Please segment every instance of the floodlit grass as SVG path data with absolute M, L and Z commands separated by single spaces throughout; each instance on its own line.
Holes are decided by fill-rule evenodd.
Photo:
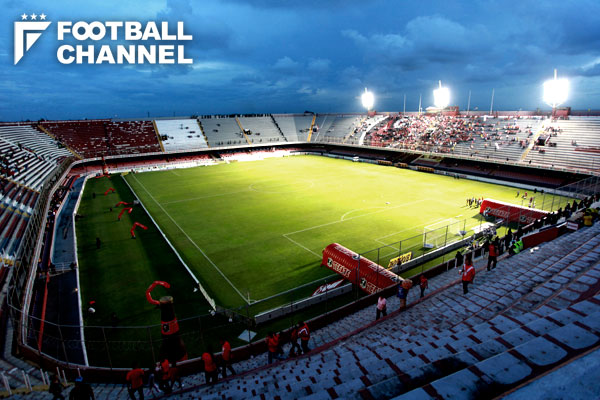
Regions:
M 160 312 L 145 300 L 145 292 L 152 282 L 159 280 L 167 281 L 172 285 L 171 292 L 159 287 L 153 293 L 154 298 L 176 291 L 175 305 L 180 317 L 196 315 L 207 310 L 207 303 L 199 293 L 193 293 L 193 282 L 149 218 L 140 206 L 135 206 L 131 214 L 125 213 L 120 221 L 116 220 L 121 208 L 115 208 L 116 203 L 120 201 L 133 202 L 134 196 L 119 175 L 111 178 L 91 179 L 87 181 L 78 212 L 81 217 L 76 224 L 78 251 L 83 308 L 87 310 L 89 301 L 95 300 L 96 314 L 86 317 L 86 325 L 111 325 L 111 315 L 114 311 L 121 321 L 119 325 L 131 325 L 160 324 Z M 150 228 L 146 231 L 136 230 L 137 239 L 131 239 L 130 230 L 135 220 Z M 101 239 L 101 249 L 96 249 L 96 236 Z M 118 193 L 102 194 L 111 187 Z M 91 194 L 96 193 L 95 200 Z
M 454 218 L 467 220 L 467 228 L 480 224 L 478 210 L 465 207 L 465 199 L 472 196 L 483 197 L 512 202 L 516 201 L 516 188 L 448 177 L 409 170 L 314 156 L 282 157 L 256 162 L 242 162 L 189 169 L 128 174 L 125 178 L 174 245 L 188 266 L 218 304 L 231 308 L 244 306 L 247 299 L 260 300 L 330 275 L 330 270 L 320 266 L 321 251 L 328 243 L 337 242 L 357 252 L 362 252 L 420 234 L 425 226 Z M 150 265 L 155 263 L 154 258 L 166 251 L 146 248 Z M 181 274 L 182 280 L 189 279 L 180 266 L 173 265 L 173 273 Z M 384 265 L 395 252 L 391 247 L 380 261 Z M 152 228 L 139 236 L 154 236 L 157 232 Z M 420 251 L 421 240 L 416 240 L 413 250 Z M 122 270 L 122 264 L 116 263 L 110 270 Z M 289 296 L 282 296 L 280 304 L 291 300 Z M 543 199 L 538 194 L 538 208 Z M 132 241 L 127 237 L 114 239 Z

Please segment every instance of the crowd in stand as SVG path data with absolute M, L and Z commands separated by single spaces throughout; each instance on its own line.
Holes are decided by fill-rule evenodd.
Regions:
M 390 147 L 432 152 L 447 153 L 454 151 L 455 146 L 460 143 L 473 142 L 477 136 L 485 142 L 484 148 L 496 145 L 496 150 L 502 146 L 506 146 L 517 141 L 522 149 L 530 144 L 530 138 L 520 140 L 514 135 L 522 131 L 518 125 L 509 125 L 501 128 L 492 124 L 487 123 L 481 118 L 460 117 L 422 114 L 418 116 L 398 115 L 388 118 L 377 124 L 367 135 L 366 142 L 374 146 Z M 534 136 L 530 128 L 527 132 L 529 137 Z M 470 148 L 474 149 L 473 143 Z

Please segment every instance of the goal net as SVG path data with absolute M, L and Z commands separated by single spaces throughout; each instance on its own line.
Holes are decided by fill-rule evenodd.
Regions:
M 466 224 L 466 220 L 459 220 L 455 218 L 450 218 L 424 227 L 423 238 L 423 248 L 427 248 L 429 249 L 442 247 L 462 239 L 466 232 L 465 226 Z

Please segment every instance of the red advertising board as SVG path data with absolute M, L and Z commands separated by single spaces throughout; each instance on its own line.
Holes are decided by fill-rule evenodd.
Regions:
M 354 284 L 358 284 L 361 289 L 370 295 L 382 289 L 397 284 L 403 280 L 398 275 L 365 258 L 337 243 L 332 243 L 323 250 L 323 255 L 322 264 L 340 275 Z
M 480 208 L 480 213 L 486 216 L 492 216 L 504 219 L 510 222 L 519 222 L 525 224 L 531 223 L 546 216 L 548 212 L 543 210 L 535 209 L 491 199 L 484 199 Z

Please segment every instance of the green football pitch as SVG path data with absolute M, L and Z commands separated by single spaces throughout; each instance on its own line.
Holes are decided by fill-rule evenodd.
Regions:
M 480 224 L 479 210 L 466 207 L 465 198 L 475 196 L 515 202 L 517 189 L 509 187 L 396 168 L 316 156 L 295 156 L 250 162 L 237 162 L 207 167 L 127 174 L 125 179 L 173 245 L 194 276 L 220 306 L 235 308 L 264 299 L 331 275 L 331 271 L 320 266 L 321 252 L 330 243 L 337 242 L 357 252 L 363 252 L 421 234 L 427 226 L 437 226 L 464 219 L 467 229 Z M 177 281 L 187 280 L 191 288 L 193 279 L 165 245 L 156 240 L 157 231 L 140 232 L 151 261 L 169 256 L 171 275 L 178 274 Z M 395 255 L 393 249 L 379 260 L 382 265 Z M 418 239 L 415 249 L 422 247 L 422 239 Z

